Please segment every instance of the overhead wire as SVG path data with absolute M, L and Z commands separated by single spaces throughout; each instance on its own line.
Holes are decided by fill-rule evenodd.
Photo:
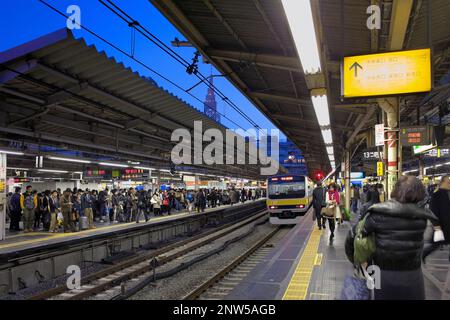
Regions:
M 185 67 L 188 68 L 191 64 L 187 61 L 155 35 L 128 14 L 113 2 L 110 0 L 105 0 L 111 5 L 109 5 L 102 0 L 98 0 L 99 2 L 120 18 L 127 24 L 136 23 L 136 30 L 139 32 L 146 38 L 153 43 L 167 54 Z M 219 97 L 229 105 L 245 119 L 257 129 L 261 129 L 259 125 L 255 122 L 246 114 L 232 101 L 220 90 L 216 86 L 212 84 L 208 81 L 208 77 L 204 76 L 201 72 L 197 72 L 193 74 L 197 77 L 217 94 L 219 95 Z
M 77 22 L 75 23 L 81 27 L 81 28 L 100 40 L 129 58 L 159 77 L 172 85 L 178 89 L 186 93 L 194 99 L 199 102 L 203 104 L 202 100 L 190 92 L 188 92 L 182 87 L 178 84 L 170 79 L 168 77 L 157 71 L 127 52 L 103 37 L 99 35 L 93 31 L 89 28 Z M 50 9 L 62 16 L 68 19 L 69 17 L 55 7 L 43 0 L 37 0 L 46 6 Z M 235 125 L 239 128 L 243 127 L 238 124 L 233 120 L 217 111 L 217 113 Z

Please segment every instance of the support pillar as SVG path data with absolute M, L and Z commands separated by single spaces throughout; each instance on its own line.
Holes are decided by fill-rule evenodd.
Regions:
M 386 199 L 390 199 L 391 193 L 398 179 L 399 171 L 399 145 L 398 141 L 399 127 L 399 98 L 379 98 L 378 102 L 380 106 L 386 114 L 385 131 L 385 148 L 387 155 L 386 175 L 387 179 L 387 184 L 385 187 Z
M 350 213 L 350 174 L 351 170 L 350 165 L 350 150 L 346 150 L 345 152 L 344 161 L 344 174 L 345 194 L 345 207 Z
M 6 236 L 6 206 L 7 204 L 6 197 L 7 189 L 6 191 L 7 183 L 6 169 L 7 167 L 7 155 L 4 153 L 0 153 L 0 241 L 5 240 Z
M 422 180 L 425 175 L 425 171 L 424 160 L 423 155 L 419 155 L 419 170 L 418 175 Z

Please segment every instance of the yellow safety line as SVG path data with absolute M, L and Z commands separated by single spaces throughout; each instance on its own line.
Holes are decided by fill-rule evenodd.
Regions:
M 12 243 L 0 245 L 0 249 L 8 248 L 25 245 L 26 244 L 30 244 L 42 242 L 52 239 L 68 237 L 73 236 L 71 237 L 77 236 L 81 234 L 94 233 L 100 231 L 111 229 L 126 229 L 122 228 L 128 225 L 135 224 L 136 226 L 136 222 L 129 222 L 129 223 L 113 225 L 104 227 L 100 227 L 95 229 L 85 230 L 74 233 L 63 233 L 49 234 L 48 236 L 41 238 L 22 241 L 16 242 L 17 243 Z M 150 221 L 168 220 L 168 219 L 176 217 L 176 218 L 191 214 L 187 212 L 185 213 L 177 214 L 172 216 L 168 216 L 152 218 Z M 29 236 L 41 234 L 42 233 L 38 233 L 35 232 L 31 233 L 25 233 L 20 236 Z M 20 235 L 16 235 L 11 237 L 7 237 L 6 240 L 11 239 L 11 238 Z
M 288 286 L 286 290 L 282 299 L 285 300 L 305 300 L 306 298 L 313 270 L 315 265 L 318 261 L 316 260 L 320 259 L 317 254 L 322 234 L 322 231 L 315 228 L 314 229 L 311 234 L 309 239 Z

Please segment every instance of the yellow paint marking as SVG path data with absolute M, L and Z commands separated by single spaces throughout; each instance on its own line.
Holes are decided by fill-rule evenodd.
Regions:
M 323 256 L 323 254 L 321 253 L 317 253 L 317 256 L 316 254 L 314 265 L 316 266 L 320 266 L 322 262 Z
M 12 243 L 0 245 L 0 249 L 8 248 L 25 245 L 26 244 L 31 244 L 43 242 L 52 239 L 71 237 L 76 237 L 79 235 L 94 233 L 100 231 L 112 229 L 116 229 L 120 230 L 129 225 L 136 225 L 136 222 L 129 222 L 129 223 L 113 225 L 104 227 L 100 227 L 96 229 L 85 230 L 74 233 L 63 233 L 49 234 L 45 237 L 16 242 L 17 243 Z M 183 213 L 171 216 L 168 216 L 152 218 L 150 221 L 154 221 L 167 220 L 174 217 L 178 218 L 191 214 L 187 212 L 188 213 Z M 24 233 L 19 236 L 23 236 L 42 235 L 42 233 L 32 232 L 34 233 Z M 7 237 L 6 241 L 7 240 L 20 235 L 15 235 L 10 237 Z
M 313 270 L 315 265 L 322 260 L 322 254 L 318 254 L 317 252 L 322 234 L 321 230 L 314 229 L 312 232 L 292 277 L 282 299 L 285 300 L 305 300 L 306 298 Z

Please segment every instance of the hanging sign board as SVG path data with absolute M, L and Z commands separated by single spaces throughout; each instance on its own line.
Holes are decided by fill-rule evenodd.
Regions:
M 378 163 L 377 161 L 377 176 L 380 177 L 384 175 L 384 173 L 383 162 L 379 161 Z
M 367 161 L 368 162 L 373 161 L 377 161 L 383 158 L 383 153 L 381 150 L 380 152 L 376 149 L 378 148 L 368 148 L 363 151 L 363 161 Z
M 384 146 L 384 124 L 376 124 L 375 127 L 375 146 Z
M 402 146 L 417 146 L 426 145 L 430 144 L 430 139 L 429 128 L 426 126 L 411 126 L 409 127 L 405 127 L 400 129 L 400 138 Z
M 342 90 L 342 94 L 345 98 L 375 96 L 380 96 L 430 91 L 432 86 L 431 75 L 431 53 L 430 49 L 422 49 L 418 50 L 413 50 L 345 57 L 341 68 Z

